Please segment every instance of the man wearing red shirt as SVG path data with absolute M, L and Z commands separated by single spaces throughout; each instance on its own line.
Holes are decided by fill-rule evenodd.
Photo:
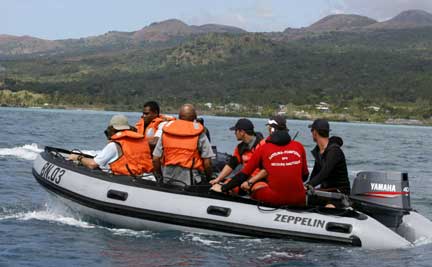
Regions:
M 228 184 L 221 185 L 217 184 L 213 185 L 212 190 L 219 192 L 228 192 L 233 188 L 240 185 L 248 190 L 251 186 L 251 198 L 273 205 L 304 206 L 306 201 L 306 195 L 302 180 L 306 180 L 309 174 L 307 165 L 305 149 L 301 143 L 291 140 L 286 124 L 286 120 L 281 116 L 275 116 L 269 120 L 268 125 L 272 134 L 266 139 L 266 143 L 257 149 L 248 163 Z M 262 178 L 255 176 L 248 178 L 260 165 L 268 172 L 267 182 L 257 182 Z

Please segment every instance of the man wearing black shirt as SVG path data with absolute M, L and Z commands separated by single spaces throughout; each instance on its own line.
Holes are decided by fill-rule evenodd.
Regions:
M 344 153 L 341 149 L 343 142 L 341 138 L 336 136 L 329 137 L 330 127 L 328 121 L 324 119 L 317 119 L 310 126 L 313 140 L 317 145 L 311 152 L 315 159 L 315 162 L 308 185 L 315 186 L 320 185 L 320 190 L 336 192 L 341 192 L 346 194 L 350 194 L 350 185 L 345 157 Z

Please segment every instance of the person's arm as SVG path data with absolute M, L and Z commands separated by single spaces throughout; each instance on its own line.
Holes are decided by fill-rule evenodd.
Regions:
M 205 132 L 206 135 L 210 143 L 211 143 L 210 131 L 209 131 L 207 127 L 204 126 Z
M 320 170 L 315 176 L 311 177 L 310 182 L 309 180 L 308 184 L 314 187 L 320 184 L 325 180 L 331 178 L 329 175 L 333 170 L 337 164 L 342 158 L 342 151 L 339 149 L 334 148 L 327 151 L 327 153 L 325 163 L 324 160 Z
M 261 146 L 254 152 L 251 158 L 241 171 L 233 177 L 233 178 L 229 183 L 225 184 L 222 186 L 218 184 L 213 185 L 211 189 L 217 192 L 227 192 L 232 189 L 236 187 L 241 185 L 255 170 L 256 169 L 260 167 L 261 158 L 261 154 L 262 148 L 265 146 Z
M 153 156 L 152 160 L 154 172 L 154 175 L 157 177 L 162 177 L 161 159 L 160 157 L 154 156 Z
M 151 151 L 153 151 L 159 139 L 159 137 L 154 137 L 152 140 L 148 141 L 149 146 Z
M 309 175 L 309 172 L 307 162 L 306 152 L 303 146 L 303 145 L 300 144 L 302 155 L 301 153 L 302 170 L 302 181 L 304 182 L 308 179 Z
M 73 154 L 69 155 L 69 159 L 71 160 L 75 160 L 79 161 L 82 165 L 91 169 L 95 169 L 100 168 L 103 170 L 107 170 L 110 168 L 109 163 L 113 162 L 115 160 L 119 157 L 119 153 L 121 153 L 121 149 L 119 148 L 117 143 L 113 142 L 109 142 L 102 150 L 101 152 L 97 154 L 94 158 L 87 158 L 82 155 Z
M 99 166 L 93 158 L 87 158 L 82 155 L 72 154 L 70 154 L 68 158 L 68 159 L 73 161 L 77 161 L 82 164 L 82 165 L 91 169 L 95 169 L 100 167 Z
M 157 180 L 159 180 L 162 176 L 162 167 L 161 169 L 162 164 L 161 161 L 163 153 L 162 138 L 159 138 L 157 143 L 154 149 L 152 154 L 153 154 L 152 162 L 153 164 L 154 174 Z
M 246 191 L 250 190 L 253 184 L 267 177 L 268 173 L 265 169 L 261 169 L 258 173 L 250 178 L 246 181 L 241 184 L 241 188 Z
M 211 158 L 204 158 L 203 161 L 203 165 L 205 174 L 207 181 L 210 181 L 212 177 L 212 171 L 213 173 L 212 164 Z
M 158 126 L 158 127 L 153 137 L 153 139 L 148 141 L 151 151 L 153 151 L 158 142 L 158 141 L 162 135 L 163 131 L 163 127 L 168 123 L 166 122 L 161 122 Z
M 216 184 L 220 182 L 225 179 L 228 175 L 232 173 L 233 169 L 228 165 L 225 165 L 224 167 L 217 177 L 209 182 L 211 185 Z
M 238 147 L 236 147 L 232 155 L 229 160 L 224 167 L 217 177 L 217 178 L 209 182 L 212 184 L 216 184 L 224 180 L 227 176 L 231 174 L 234 169 L 240 164 L 240 159 L 241 157 L 238 150 Z
M 212 167 L 212 163 L 211 159 L 215 157 L 216 156 L 214 153 L 210 143 L 207 137 L 204 133 L 202 133 L 199 138 L 198 145 L 198 150 L 200 151 L 200 155 L 203 161 L 203 165 L 205 174 L 207 181 L 211 181 L 213 171 Z

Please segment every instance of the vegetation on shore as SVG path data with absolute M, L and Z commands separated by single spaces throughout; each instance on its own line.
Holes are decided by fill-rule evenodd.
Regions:
M 0 61 L 0 105 L 39 106 L 98 107 L 113 110 L 138 111 L 146 100 L 159 101 L 166 112 L 175 112 L 182 103 L 189 102 L 195 103 L 203 113 L 221 115 L 266 116 L 279 112 L 291 118 L 304 118 L 327 117 L 331 120 L 385 122 L 399 119 L 431 125 L 432 109 L 432 29 L 427 27 L 414 30 L 383 30 L 360 32 L 334 32 L 312 33 L 301 39 L 285 41 L 282 34 L 209 34 L 187 38 L 175 46 L 156 49 L 136 48 L 103 53 L 64 55 L 11 59 Z M 326 109 L 322 109 L 320 102 L 325 102 Z

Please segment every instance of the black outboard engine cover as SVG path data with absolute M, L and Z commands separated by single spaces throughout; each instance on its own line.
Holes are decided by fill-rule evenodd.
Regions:
M 410 193 L 407 173 L 387 172 L 359 172 L 355 178 L 350 197 L 354 208 L 365 213 L 379 221 L 386 226 L 394 230 L 399 226 L 402 221 L 402 217 L 411 210 L 410 201 Z

